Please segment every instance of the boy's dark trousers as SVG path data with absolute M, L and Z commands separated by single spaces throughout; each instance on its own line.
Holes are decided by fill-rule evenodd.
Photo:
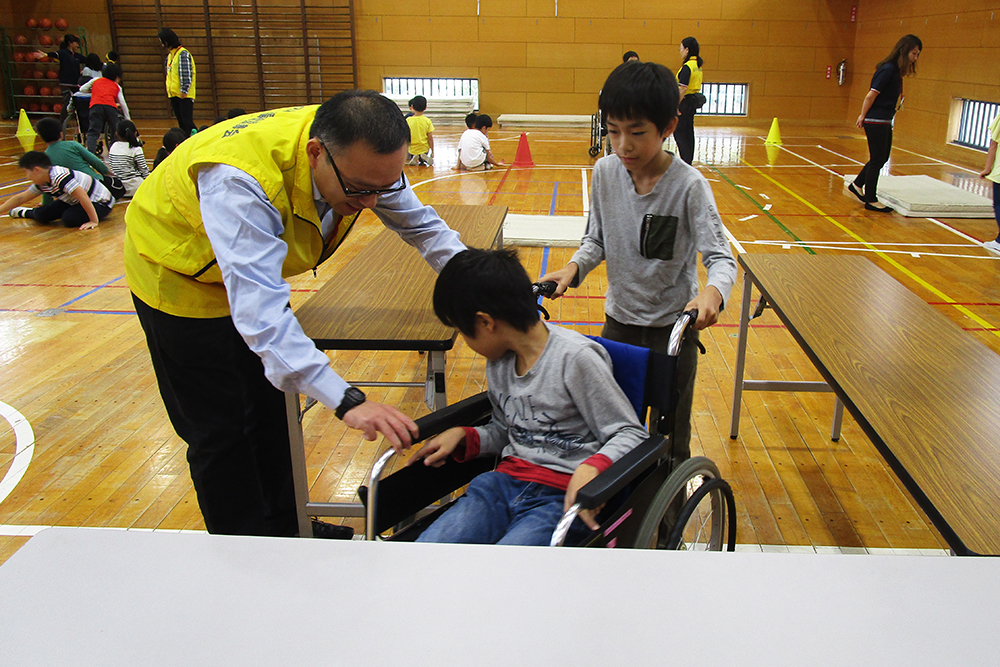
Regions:
M 178 122 L 178 126 L 184 131 L 187 137 L 196 127 L 193 120 L 193 100 L 189 98 L 170 97 L 171 110 Z
M 103 132 L 108 137 L 114 137 L 117 129 L 118 117 L 118 110 L 116 106 L 98 104 L 90 106 L 89 115 L 89 129 L 87 135 L 87 148 L 93 153 L 97 154 L 97 144 Z M 106 147 L 110 150 L 110 145 Z
M 34 208 L 30 213 L 29 217 L 40 223 L 47 224 L 60 220 L 65 227 L 79 227 L 89 221 L 89 216 L 80 204 L 69 204 L 59 200 L 55 200 L 50 203 Z M 112 209 L 104 204 L 92 202 L 99 220 L 104 220 Z
M 296 536 L 298 532 L 284 394 L 266 379 L 261 359 L 246 345 L 229 316 L 203 319 L 174 316 L 148 306 L 133 294 L 133 301 L 146 338 L 160 392 L 173 427 L 188 446 L 187 457 L 199 504 L 209 533 L 275 536 Z

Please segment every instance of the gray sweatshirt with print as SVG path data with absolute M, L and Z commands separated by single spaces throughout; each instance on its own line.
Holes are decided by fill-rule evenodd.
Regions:
M 580 267 L 574 288 L 603 261 L 607 261 L 606 313 L 617 321 L 636 326 L 660 327 L 672 325 L 688 302 L 698 294 L 697 254 L 701 253 L 707 272 L 707 283 L 716 287 L 727 302 L 736 277 L 737 268 L 708 182 L 697 170 L 676 157 L 650 193 L 638 196 L 629 174 L 617 156 L 609 155 L 595 163 L 591 189 L 591 205 L 586 232 L 579 249 L 570 260 Z
M 480 455 L 498 455 L 516 458 L 563 473 L 572 474 L 580 464 L 594 454 L 602 454 L 614 462 L 648 437 L 634 410 L 615 380 L 608 352 L 599 344 L 574 331 L 546 324 L 550 336 L 540 358 L 522 377 L 515 373 L 516 355 L 510 351 L 498 360 L 487 362 L 488 393 L 493 407 L 492 419 L 487 425 L 477 428 L 480 441 Z

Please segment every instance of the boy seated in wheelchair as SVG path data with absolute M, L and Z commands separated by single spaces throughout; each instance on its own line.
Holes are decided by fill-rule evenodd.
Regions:
M 488 393 L 493 410 L 490 422 L 478 428 L 451 428 L 428 442 L 406 463 L 443 466 L 449 456 L 460 462 L 491 455 L 503 456 L 496 470 L 475 477 L 464 496 L 421 534 L 417 541 L 546 545 L 563 513 L 573 504 L 578 490 L 648 437 L 628 400 L 613 377 L 609 353 L 599 344 L 574 331 L 550 325 L 540 320 L 529 277 L 513 251 L 468 249 L 452 258 L 438 276 L 433 298 L 435 313 L 444 323 L 457 328 L 470 348 L 487 358 Z M 592 512 L 581 512 L 570 530 L 568 542 L 573 542 L 599 527 Z

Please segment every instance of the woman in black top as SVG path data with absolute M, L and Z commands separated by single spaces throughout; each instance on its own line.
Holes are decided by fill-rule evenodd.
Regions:
M 922 50 L 922 41 L 914 35 L 907 35 L 900 39 L 888 57 L 878 64 L 870 86 L 870 90 L 864 100 L 861 113 L 856 122 L 857 127 L 864 128 L 868 142 L 870 158 L 848 189 L 863 202 L 867 211 L 890 212 L 894 209 L 877 205 L 877 185 L 880 170 L 888 160 L 892 142 L 892 125 L 898 102 L 902 95 L 902 77 L 915 74 L 916 62 Z

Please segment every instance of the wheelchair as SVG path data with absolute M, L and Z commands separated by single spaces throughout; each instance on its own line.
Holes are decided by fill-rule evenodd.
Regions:
M 590 146 L 588 152 L 591 157 L 596 157 L 602 153 L 609 156 L 612 152 L 610 141 L 607 137 L 607 127 L 602 118 L 601 112 L 599 109 L 598 112 L 592 115 Z
M 689 458 L 674 467 L 669 453 L 675 401 L 679 392 L 674 382 L 682 339 L 688 325 L 697 318 L 697 311 L 688 311 L 679 318 L 671 333 L 668 354 L 593 337 L 607 349 L 612 359 L 614 375 L 643 423 L 650 408 L 659 410 L 659 418 L 650 426 L 651 436 L 578 491 L 577 501 L 563 516 L 552 535 L 551 546 L 623 547 L 687 550 L 735 551 L 736 538 L 735 502 L 732 491 L 712 461 L 704 457 Z M 358 494 L 366 509 L 366 540 L 412 541 L 452 504 L 455 494 L 475 477 L 496 467 L 496 457 L 478 458 L 464 464 L 451 461 L 438 468 L 420 465 L 404 468 L 382 479 L 382 474 L 396 453 L 390 448 L 374 463 L 368 485 L 359 488 Z M 420 435 L 415 441 L 426 440 L 452 427 L 482 425 L 489 421 L 492 409 L 487 393 L 483 392 L 416 420 Z M 576 544 L 565 543 L 569 527 L 580 511 L 602 508 L 596 519 L 601 527 Z M 555 283 L 536 284 L 536 293 L 554 290 Z

